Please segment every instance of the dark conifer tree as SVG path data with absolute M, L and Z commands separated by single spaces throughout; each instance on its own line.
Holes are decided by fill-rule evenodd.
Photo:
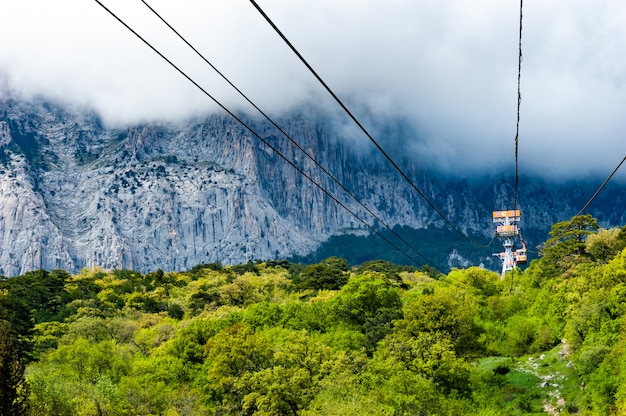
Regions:
M 26 407 L 27 385 L 24 378 L 24 365 L 19 356 L 16 343 L 11 333 L 11 324 L 7 321 L 0 321 L 0 415 L 7 416 L 16 416 L 25 414 Z

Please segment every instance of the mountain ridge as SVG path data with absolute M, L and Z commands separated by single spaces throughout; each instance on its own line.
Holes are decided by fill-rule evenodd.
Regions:
M 169 270 L 188 269 L 200 263 L 221 262 L 232 265 L 254 259 L 275 259 L 309 255 L 333 235 L 368 235 L 369 230 L 229 116 L 218 113 L 178 123 L 144 123 L 127 127 L 105 127 L 94 113 L 75 111 L 44 101 L 27 102 L 8 98 L 0 99 L 0 234 L 2 245 L 0 274 L 17 275 L 36 268 L 77 270 L 98 265 L 106 269 Z M 445 228 L 445 223 L 378 154 L 355 148 L 328 119 L 316 111 L 304 111 L 281 117 L 279 124 L 361 201 L 390 227 L 406 227 L 417 230 Z M 508 209 L 507 201 L 512 201 L 511 181 L 486 179 L 470 186 L 466 179 L 443 179 L 408 158 L 399 162 L 421 191 L 464 233 L 492 237 L 491 209 Z M 538 214 L 525 217 L 522 223 L 534 242 L 565 214 L 572 216 L 593 189 L 528 184 L 519 196 L 521 210 Z M 361 206 L 349 198 L 305 156 L 283 138 L 268 124 L 247 116 L 246 120 L 258 133 L 360 217 L 378 229 L 385 229 Z M 608 201 L 593 212 L 605 226 L 626 223 L 623 211 Z M 626 191 L 616 186 L 615 203 L 626 200 Z M 463 253 L 457 250 L 454 254 L 463 264 Z M 492 262 L 488 251 L 480 261 Z

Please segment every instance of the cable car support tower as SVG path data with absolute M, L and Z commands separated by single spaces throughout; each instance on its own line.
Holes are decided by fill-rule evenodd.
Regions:
M 507 272 L 512 270 L 519 264 L 525 264 L 527 260 L 526 246 L 521 237 L 519 228 L 517 224 L 520 220 L 520 210 L 509 210 L 505 211 L 493 211 L 493 221 L 496 225 L 496 238 L 503 239 L 504 252 L 492 254 L 498 257 L 502 262 L 502 267 L 501 278 L 503 278 Z M 515 240 L 519 237 L 521 244 L 521 248 L 515 251 Z

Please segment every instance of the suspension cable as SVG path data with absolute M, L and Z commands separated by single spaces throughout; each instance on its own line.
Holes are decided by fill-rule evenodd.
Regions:
M 520 0 L 519 29 L 518 59 L 517 97 L 517 116 L 515 142 L 515 177 L 514 194 L 513 209 L 517 210 L 518 189 L 519 179 L 518 156 L 519 133 L 520 117 L 520 110 L 522 98 L 521 93 L 521 67 L 523 58 L 522 51 L 523 4 L 523 0 Z
M 576 215 L 572 217 L 568 223 L 559 234 L 552 237 L 554 238 L 560 238 L 566 230 L 568 230 L 573 224 L 575 220 L 583 214 L 588 207 L 605 187 L 626 160 L 626 156 L 625 156 L 612 172 L 605 180 L 581 209 Z
M 619 169 L 626 160 L 626 155 L 613 171 L 605 180 L 602 184 L 596 191 L 590 199 L 577 214 L 573 217 L 572 222 L 576 217 L 580 216 L 595 199 L 598 195 L 604 188 L 614 175 Z
M 268 16 L 254 0 L 250 0 L 251 3 L 300 60 L 333 98 L 343 110 L 369 139 L 383 155 L 426 203 L 440 216 L 449 227 L 470 244 L 480 246 L 480 244 L 473 241 L 453 224 L 414 183 L 371 135 L 347 107 L 317 73 Z
M 414 247 L 369 208 L 355 195 L 311 155 L 282 128 L 266 113 L 261 109 L 245 94 L 234 84 L 183 36 L 164 18 L 152 7 L 144 0 L 140 0 L 145 6 L 190 48 L 223 79 L 243 98 L 283 135 L 325 174 L 362 207 L 388 230 L 400 241 L 408 247 L 419 256 L 426 260 L 427 263 L 433 263 L 427 257 Z
M 190 82 L 224 111 L 239 123 L 254 136 L 258 139 L 318 188 L 325 194 L 382 239 L 416 264 L 421 263 L 392 242 L 350 209 L 310 176 L 291 161 L 277 149 L 273 146 L 240 118 L 227 108 L 174 63 L 132 28 L 99 0 L 93 0 L 161 58 Z M 438 271 L 435 265 L 430 265 Z

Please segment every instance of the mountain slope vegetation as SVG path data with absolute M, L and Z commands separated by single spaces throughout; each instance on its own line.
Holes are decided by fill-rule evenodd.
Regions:
M 492 415 L 565 414 L 576 415 L 621 414 L 626 411 L 626 314 L 626 228 L 601 229 L 590 215 L 554 225 L 550 237 L 540 248 L 540 258 L 523 271 L 516 270 L 502 279 L 498 274 L 477 267 L 454 269 L 446 275 L 375 260 L 351 267 L 345 260 L 333 256 L 309 266 L 282 261 L 250 262 L 241 265 L 201 264 L 188 271 L 164 273 L 160 270 L 144 274 L 129 270 L 84 269 L 74 276 L 62 270 L 40 270 L 0 281 L 0 414 L 42 415 Z

